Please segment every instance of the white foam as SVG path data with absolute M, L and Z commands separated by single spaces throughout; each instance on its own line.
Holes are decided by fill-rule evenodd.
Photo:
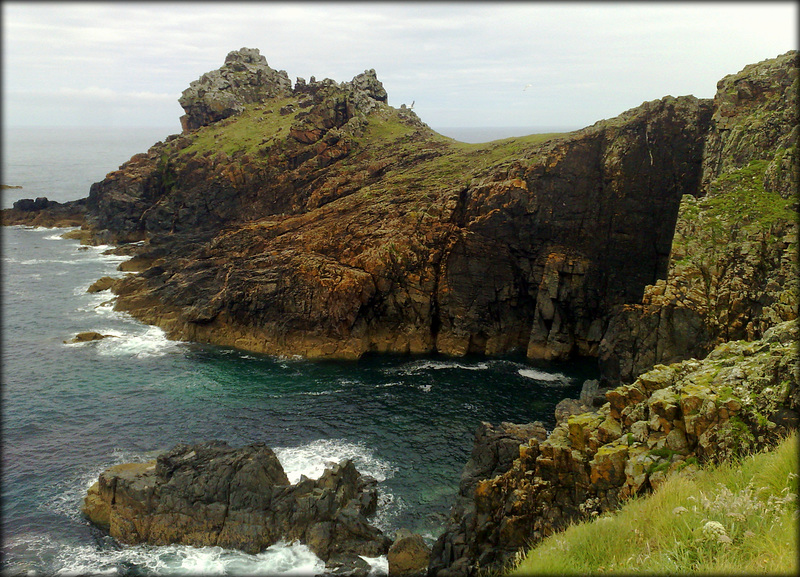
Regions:
M 396 372 L 405 375 L 414 375 L 424 371 L 454 369 L 476 371 L 485 370 L 489 369 L 489 365 L 484 362 L 477 363 L 473 365 L 471 364 L 460 363 L 455 361 L 443 361 L 423 360 L 421 361 L 416 361 L 404 366 L 388 370 L 388 372 Z
M 557 385 L 569 385 L 570 383 L 568 378 L 564 375 L 560 373 L 553 373 L 530 368 L 526 369 L 519 369 L 518 374 L 523 377 L 550 384 Z
M 370 569 L 369 576 L 379 576 L 388 575 L 388 557 L 384 555 L 385 556 L 371 557 L 359 556 L 370 565 Z
M 324 563 L 305 544 L 280 542 L 255 555 L 219 547 L 195 547 L 180 545 L 157 546 L 141 545 L 110 548 L 98 548 L 96 544 L 69 544 L 60 542 L 51 535 L 22 535 L 11 540 L 6 547 L 24 548 L 37 552 L 37 557 L 51 566 L 39 568 L 33 572 L 40 574 L 74 575 L 127 573 L 132 565 L 144 574 L 175 575 L 306 575 L 321 574 L 324 570 Z
M 104 333 L 112 336 L 97 342 L 97 353 L 105 356 L 133 356 L 138 358 L 155 357 L 163 356 L 181 346 L 181 342 L 168 339 L 165 332 L 157 326 L 143 326 L 137 330 L 126 332 L 111 330 Z
M 396 468 L 387 461 L 376 456 L 372 450 L 359 443 L 354 443 L 338 439 L 320 439 L 298 447 L 276 447 L 274 451 L 291 483 L 297 483 L 302 475 L 315 480 L 321 476 L 327 466 L 345 459 L 351 459 L 359 472 L 373 477 L 380 482 L 394 475 Z

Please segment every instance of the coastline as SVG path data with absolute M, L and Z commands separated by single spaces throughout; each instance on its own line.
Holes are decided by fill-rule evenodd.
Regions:
M 501 567 L 523 548 L 575 521 L 616 508 L 624 499 L 656 489 L 668 475 L 748 449 L 761 449 L 798 424 L 797 325 L 797 237 L 796 117 L 772 106 L 796 88 L 789 72 L 797 54 L 752 66 L 723 80 L 713 103 L 667 97 L 570 136 L 531 144 L 519 160 L 486 165 L 455 197 L 448 187 L 440 196 L 409 195 L 417 211 L 394 200 L 385 206 L 367 201 L 388 167 L 376 165 L 347 194 L 290 207 L 291 216 L 277 211 L 258 221 L 222 218 L 207 230 L 189 231 L 207 208 L 198 205 L 180 234 L 167 206 L 193 200 L 206 169 L 233 191 L 251 191 L 257 170 L 240 155 L 177 161 L 192 137 L 178 137 L 135 158 L 93 188 L 85 209 L 79 201 L 17 213 L 3 212 L 3 225 L 25 218 L 32 226 L 71 222 L 83 244 L 116 242 L 118 250 L 134 257 L 119 268 L 132 274 L 112 284 L 117 309 L 165 330 L 170 338 L 235 347 L 275 355 L 357 359 L 367 352 L 396 353 L 494 354 L 522 348 L 530 358 L 565 359 L 578 352 L 598 357 L 606 393 L 601 407 L 566 415 L 546 439 L 538 432 L 477 436 L 471 464 L 503 445 L 508 456 L 464 485 L 446 530 L 434 547 L 429 568 L 437 575 L 473 574 L 477 567 Z M 569 246 L 520 235 L 532 221 L 551 234 L 558 220 L 529 220 L 558 210 L 540 183 L 571 172 L 594 146 L 602 151 L 603 171 L 616 194 L 651 194 L 629 171 L 632 165 L 654 166 L 653 153 L 681 166 L 672 174 L 659 166 L 647 174 L 670 190 L 656 205 L 671 234 L 655 234 L 645 276 L 622 248 L 639 242 L 625 231 L 614 237 L 619 254 L 597 256 L 580 244 Z M 293 125 L 298 178 L 323 169 L 357 149 L 363 120 L 354 115 L 329 142 L 321 140 L 326 132 L 312 122 Z M 415 117 L 406 114 L 403 137 L 431 145 L 409 169 L 422 169 L 431 158 L 452 160 Z M 648 130 L 655 125 L 666 134 L 693 131 L 680 150 L 655 149 Z M 749 120 L 768 111 L 781 128 L 765 145 Z M 512 259 L 522 238 L 537 248 L 520 260 L 529 267 L 522 281 Z M 363 228 L 366 218 L 390 206 L 398 212 L 373 229 Z M 392 240 L 394 251 L 353 254 L 354 237 L 372 249 Z M 727 87 L 762 82 L 746 96 Z M 592 297 L 609 285 L 619 292 L 599 302 Z M 141 203 L 154 189 L 163 195 L 151 208 Z M 140 197 L 122 198 L 118 187 L 135 187 Z M 344 230 L 351 236 L 336 244 L 333 233 Z M 218 130 L 235 124 L 236 119 L 219 121 Z M 623 288 L 610 281 L 631 276 Z M 136 228 L 149 217 L 152 230 Z M 328 324 L 317 330 L 315 321 L 324 318 Z

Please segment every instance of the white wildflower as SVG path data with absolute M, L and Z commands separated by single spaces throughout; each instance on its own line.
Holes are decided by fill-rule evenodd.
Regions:
M 720 542 L 725 542 L 719 538 L 722 537 L 728 538 L 727 533 L 723 525 L 715 521 L 707 521 L 701 529 L 700 532 L 700 540 L 714 540 Z
M 686 508 L 682 506 L 678 506 L 673 509 L 672 512 L 673 515 L 680 515 L 689 511 Z

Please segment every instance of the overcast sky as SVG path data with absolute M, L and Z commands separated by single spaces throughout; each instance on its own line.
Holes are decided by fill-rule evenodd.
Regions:
M 387 90 L 391 106 L 415 103 L 414 111 L 431 127 L 525 126 L 583 127 L 667 94 L 713 97 L 717 80 L 746 66 L 797 48 L 797 2 L 675 3 L 481 3 L 434 3 L 190 2 L 56 3 L 3 2 L 2 28 L 3 120 L 5 126 L 166 126 L 178 132 L 181 109 L 177 101 L 182 91 L 203 73 L 220 67 L 229 51 L 243 47 L 259 48 L 271 67 L 286 71 L 291 79 L 313 76 L 343 81 L 373 67 Z

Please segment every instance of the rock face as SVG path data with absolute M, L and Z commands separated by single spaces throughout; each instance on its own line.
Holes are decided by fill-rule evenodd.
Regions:
M 431 554 L 429 569 L 434 574 L 444 569 L 455 575 L 465 574 L 473 560 L 465 555 L 465 537 L 474 538 L 474 533 L 467 529 L 476 525 L 478 513 L 474 496 L 478 487 L 483 480 L 503 475 L 510 470 L 520 453 L 520 446 L 544 441 L 548 435 L 544 427 L 540 422 L 523 425 L 503 423 L 496 427 L 486 422 L 482 422 L 477 429 L 471 455 L 462 473 L 457 500 L 444 534 L 436 541 Z
M 180 118 L 183 131 L 189 131 L 243 112 L 245 105 L 262 101 L 269 98 L 285 97 L 291 95 L 291 83 L 285 71 L 276 71 L 269 67 L 265 57 L 261 55 L 258 49 L 243 48 L 228 54 L 223 65 L 220 69 L 204 74 L 184 91 L 179 101 L 186 114 Z
M 374 513 L 377 505 L 376 480 L 360 475 L 349 460 L 328 468 L 317 481 L 302 477 L 297 484 L 291 485 L 274 453 L 262 443 L 234 449 L 222 442 L 207 442 L 190 446 L 181 444 L 149 463 L 129 463 L 108 468 L 88 491 L 83 510 L 91 521 L 108 529 L 112 537 L 124 543 L 207 545 L 238 549 L 255 554 L 280 540 L 303 542 L 324 561 L 335 558 L 340 565 L 343 559 L 360 555 L 373 557 L 387 553 L 391 541 L 368 523 L 365 517 Z
M 421 535 L 411 533 L 405 530 L 399 530 L 394 541 L 387 554 L 389 576 L 416 576 L 421 577 L 426 575 L 430 557 L 430 549 L 425 543 Z
M 430 569 L 433 575 L 471 575 L 480 570 L 498 569 L 514 558 L 515 553 L 574 522 L 617 507 L 621 499 L 656 487 L 670 474 L 692 470 L 696 463 L 719 461 L 768 446 L 800 423 L 800 397 L 797 342 L 800 334 L 796 320 L 766 330 L 763 339 L 754 342 L 738 341 L 721 344 L 704 361 L 690 360 L 668 366 L 659 365 L 630 384 L 608 391 L 605 404 L 595 411 L 572 416 L 558 425 L 545 440 L 537 436 L 519 439 L 515 460 L 477 481 L 471 491 L 463 490 L 446 530 L 433 547 Z M 475 448 L 482 444 L 479 433 Z
M 630 382 L 653 365 L 706 355 L 716 344 L 729 340 L 759 338 L 771 325 L 797 317 L 798 287 L 797 249 L 798 119 L 798 56 L 795 50 L 773 60 L 749 66 L 719 82 L 703 160 L 703 198 L 686 197 L 682 200 L 666 278 L 646 287 L 641 303 L 619 306 L 613 311 L 599 351 L 602 369 L 609 382 Z

